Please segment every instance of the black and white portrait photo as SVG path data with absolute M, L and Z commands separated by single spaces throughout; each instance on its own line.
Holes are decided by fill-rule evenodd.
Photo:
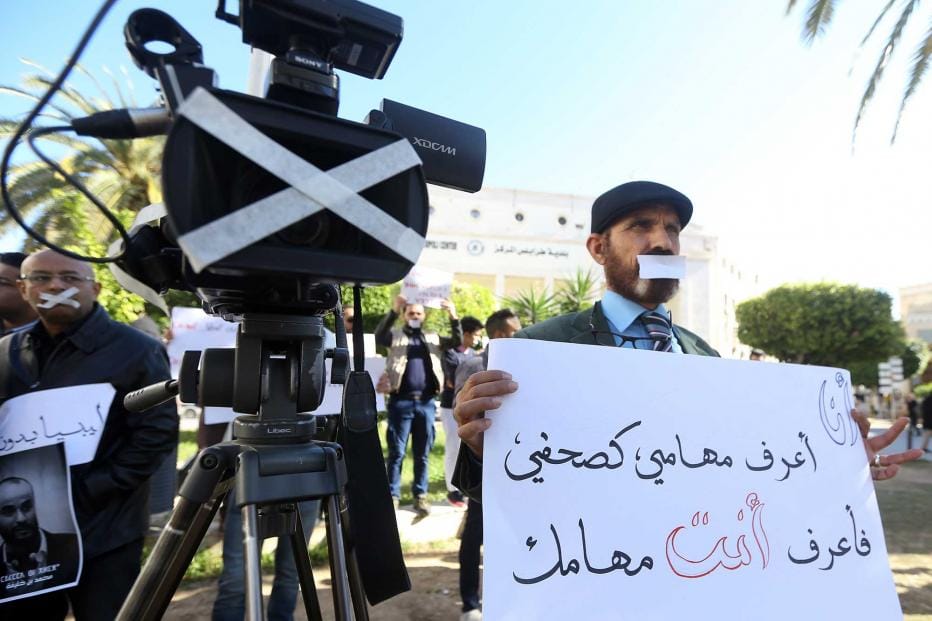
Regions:
M 69 470 L 66 463 L 63 443 L 0 455 L 0 603 L 72 586 L 78 582 L 81 565 L 81 544 L 71 502 Z

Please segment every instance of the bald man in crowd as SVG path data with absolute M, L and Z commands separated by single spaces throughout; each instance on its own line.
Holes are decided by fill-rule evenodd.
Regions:
M 72 499 L 83 542 L 84 563 L 79 584 L 73 588 L 14 601 L 0 607 L 0 618 L 49 620 L 66 618 L 69 602 L 76 621 L 114 619 L 140 569 L 143 537 L 148 527 L 149 478 L 178 441 L 178 417 L 172 401 L 140 413 L 125 410 L 122 399 L 128 392 L 170 378 L 168 356 L 160 343 L 132 327 L 113 321 L 96 301 L 101 288 L 90 265 L 46 249 L 24 259 L 17 284 L 21 294 L 40 318 L 32 328 L 0 338 L 0 403 L 27 392 L 100 383 L 110 383 L 116 390 L 93 461 L 71 467 Z

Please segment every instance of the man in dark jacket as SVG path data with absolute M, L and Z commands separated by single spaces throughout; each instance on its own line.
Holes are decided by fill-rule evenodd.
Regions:
M 717 352 L 698 336 L 673 323 L 664 305 L 677 292 L 678 280 L 671 278 L 641 278 L 641 255 L 678 255 L 680 250 L 679 234 L 692 217 L 693 205 L 687 197 L 671 187 L 648 181 L 636 181 L 620 185 L 597 198 L 592 205 L 591 233 L 586 243 L 590 255 L 603 269 L 607 290 L 602 300 L 590 309 L 557 317 L 517 332 L 514 337 L 573 343 L 621 347 L 697 355 L 718 356 Z M 484 431 L 492 424 L 483 413 L 500 406 L 502 397 L 518 390 L 518 385 L 506 371 L 482 371 L 471 376 L 458 396 L 454 413 L 462 443 L 454 481 L 468 496 L 478 498 L 481 494 L 481 461 Z M 869 424 L 865 418 L 860 421 L 868 460 L 874 460 L 878 451 L 889 445 L 905 426 L 906 420 L 897 421 L 887 434 L 867 439 Z M 877 480 L 894 477 L 900 463 L 916 458 L 921 452 L 911 452 L 882 456 L 882 460 L 872 462 L 872 477 Z
M 90 265 L 47 250 L 30 256 L 23 263 L 19 287 L 23 296 L 39 314 L 39 321 L 32 329 L 0 338 L 0 402 L 32 391 L 108 382 L 117 389 L 93 461 L 71 467 L 72 499 L 83 542 L 84 563 L 79 584 L 74 588 L 19 600 L 0 607 L 0 618 L 64 619 L 69 601 L 76 619 L 114 619 L 140 569 L 143 538 L 148 526 L 148 479 L 177 442 L 178 420 L 173 401 L 140 413 L 129 412 L 122 406 L 125 393 L 170 378 L 167 355 L 161 344 L 137 330 L 112 320 L 96 302 L 100 289 Z

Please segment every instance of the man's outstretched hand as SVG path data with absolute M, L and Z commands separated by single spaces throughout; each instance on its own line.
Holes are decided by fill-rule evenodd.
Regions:
M 893 478 L 898 473 L 900 464 L 917 459 L 923 455 L 922 449 L 914 449 L 899 453 L 889 454 L 880 454 L 882 450 L 892 444 L 909 423 L 909 419 L 905 417 L 899 418 L 883 433 L 874 437 L 869 437 L 870 424 L 866 416 L 860 414 L 852 409 L 851 414 L 858 425 L 862 437 L 871 472 L 872 478 L 877 481 Z
M 512 376 L 504 371 L 495 370 L 478 372 L 470 376 L 457 396 L 454 412 L 454 417 L 458 425 L 458 434 L 461 439 L 477 457 L 482 458 L 484 431 L 491 426 L 491 421 L 484 417 L 485 412 L 500 407 L 503 397 L 517 390 L 518 384 L 512 380 Z

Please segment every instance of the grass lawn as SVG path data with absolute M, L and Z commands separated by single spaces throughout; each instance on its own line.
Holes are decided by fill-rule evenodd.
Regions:
M 428 499 L 432 502 L 440 502 L 445 500 L 447 492 L 444 477 L 444 465 L 445 435 L 441 424 L 437 422 L 435 426 L 436 436 L 429 463 Z M 222 567 L 222 563 L 218 546 L 214 546 L 216 539 L 207 538 L 184 575 L 184 580 L 203 580 L 218 576 Z M 402 505 L 409 505 L 414 501 L 410 490 L 413 477 L 413 463 L 411 455 L 411 439 L 402 467 L 402 487 L 400 501 Z M 188 461 L 197 451 L 196 431 L 181 431 L 179 438 L 178 463 L 179 467 Z M 407 547 L 404 552 L 422 552 L 429 551 L 438 546 L 445 551 L 452 546 L 448 540 L 434 544 L 423 544 Z M 326 544 L 322 543 L 311 549 L 311 560 L 315 565 L 327 563 Z M 386 429 L 386 422 L 383 418 L 379 423 L 379 435 L 383 451 L 383 456 L 387 459 L 387 451 L 385 443 Z M 274 554 L 264 553 L 262 561 L 263 569 L 274 569 Z M 151 546 L 147 545 L 143 556 L 147 556 Z
M 877 495 L 883 521 L 889 557 L 905 618 L 910 621 L 932 621 L 932 462 L 917 462 L 905 465 L 895 479 L 877 484 Z

